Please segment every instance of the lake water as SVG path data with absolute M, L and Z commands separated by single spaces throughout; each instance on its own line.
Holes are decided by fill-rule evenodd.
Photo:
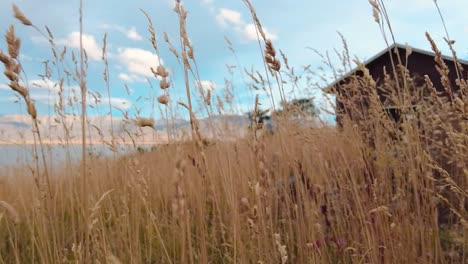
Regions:
M 27 164 L 32 165 L 34 160 L 34 150 L 32 145 L 0 145 L 0 167 L 8 167 L 23 166 Z M 47 163 L 52 165 L 57 164 L 62 164 L 66 161 L 68 157 L 74 162 L 80 162 L 82 153 L 81 150 L 81 145 L 71 145 L 68 147 L 57 145 L 48 145 L 44 147 Z M 87 153 L 92 156 L 110 156 L 114 153 L 105 145 L 95 145 L 87 147 Z M 130 145 L 122 145 L 117 148 L 116 155 L 121 155 L 139 151 Z M 151 146 L 143 146 L 139 148 L 147 150 L 151 149 Z M 42 159 L 41 155 L 38 156 Z M 40 149 L 38 149 L 40 155 Z

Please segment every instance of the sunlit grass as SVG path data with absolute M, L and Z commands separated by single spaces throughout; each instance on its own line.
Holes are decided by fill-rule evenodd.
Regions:
M 166 120 L 167 142 L 147 151 L 126 155 L 90 156 L 84 151 L 84 159 L 66 159 L 60 164 L 48 162 L 44 149 L 34 103 L 29 97 L 28 86 L 18 80 L 22 73 L 18 58 L 20 43 L 11 27 L 7 35 L 8 50 L 0 53 L 12 91 L 20 95 L 34 125 L 36 159 L 0 179 L 0 263 L 464 263 L 467 259 L 467 190 L 468 128 L 466 124 L 468 80 L 460 78 L 455 86 L 458 92 L 451 97 L 441 96 L 427 79 L 424 88 L 426 96 L 419 101 L 417 109 L 404 109 L 402 121 L 397 123 L 386 112 L 376 93 L 376 83 L 363 67 L 364 76 L 355 79 L 343 88 L 355 92 L 357 101 L 370 102 L 364 109 L 352 103 L 350 108 L 363 114 L 365 118 L 352 120 L 345 117 L 342 127 L 335 127 L 320 120 L 316 113 L 295 104 L 285 91 L 290 83 L 282 78 L 288 74 L 294 79 L 285 54 L 278 55 L 274 43 L 267 39 L 252 4 L 245 0 L 256 24 L 265 62 L 263 70 L 253 73 L 245 72 L 252 88 L 269 93 L 276 89 L 281 96 L 271 100 L 272 128 L 258 122 L 268 111 L 256 100 L 251 124 L 233 129 L 232 124 L 212 121 L 232 104 L 231 90 L 225 98 L 211 96 L 192 84 L 200 82 L 195 53 L 186 30 L 187 12 L 177 1 L 175 11 L 179 21 L 180 37 L 173 43 L 165 36 L 165 42 L 180 64 L 184 77 L 184 101 L 171 102 L 171 76 L 163 65 L 153 70 L 161 92 L 154 98 Z M 146 130 L 154 131 L 155 116 L 131 116 L 123 111 L 124 136 L 136 149 Z M 63 136 L 59 142 L 68 156 L 73 144 L 63 96 L 63 82 L 59 82 L 56 114 Z M 113 130 L 83 122 L 83 130 L 96 129 L 102 137 L 99 141 L 112 150 L 125 141 Z M 415 80 L 397 71 L 398 83 L 389 77 L 383 85 L 389 89 L 389 98 L 396 99 L 397 87 L 409 88 Z M 188 135 L 179 135 L 175 125 L 174 106 L 189 114 Z M 376 21 L 383 27 L 388 26 L 382 1 L 371 1 Z M 86 56 L 81 64 L 76 58 L 67 58 L 76 62 L 73 77 L 85 87 Z M 43 34 L 50 42 L 59 72 L 68 55 L 59 52 L 49 31 Z M 151 43 L 158 55 L 160 48 L 151 17 L 147 14 Z M 203 122 L 195 115 L 194 100 L 200 101 L 208 119 Z M 435 64 L 440 68 L 441 78 L 445 78 L 444 63 L 429 35 L 427 36 L 437 54 Z M 14 16 L 26 26 L 36 26 L 16 7 Z M 103 60 L 109 99 L 108 64 L 104 47 Z M 419 119 L 405 118 L 416 112 L 423 113 Z M 303 78 L 318 78 L 305 70 Z M 394 100 L 396 107 L 404 106 L 404 101 Z M 415 97 L 406 88 L 405 98 Z M 351 65 L 348 55 L 342 65 Z M 305 91 L 311 87 L 296 87 Z

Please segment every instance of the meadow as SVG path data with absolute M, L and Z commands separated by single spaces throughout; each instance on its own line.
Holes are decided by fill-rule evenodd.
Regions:
M 171 73 L 162 65 L 152 70 L 159 85 L 154 103 L 161 107 L 165 123 L 160 142 L 152 149 L 142 149 L 127 155 L 92 156 L 85 148 L 91 143 L 100 144 L 113 151 L 122 143 L 136 148 L 154 135 L 155 120 L 151 117 L 137 116 L 110 117 L 111 122 L 122 122 L 125 126 L 121 136 L 114 129 L 114 124 L 99 127 L 99 122 L 91 124 L 87 112 L 87 55 L 82 47 L 78 55 L 57 49 L 52 32 L 37 27 L 16 5 L 12 15 L 26 27 L 32 27 L 46 38 L 54 55 L 56 69 L 63 78 L 59 83 L 55 113 L 59 133 L 55 143 L 64 148 L 63 161 L 53 162 L 47 156 L 47 134 L 30 93 L 20 62 L 21 40 L 14 34 L 22 28 L 10 26 L 5 36 L 8 49 L 0 52 L 11 92 L 18 95 L 31 120 L 30 145 L 35 157 L 23 166 L 3 171 L 0 182 L 0 263 L 313 263 L 466 263 L 468 259 L 468 123 L 468 81 L 466 72 L 460 66 L 456 94 L 448 98 L 438 93 L 428 78 L 422 88 L 425 92 L 416 109 L 404 109 L 404 99 L 413 98 L 410 88 L 415 82 L 400 64 L 395 79 L 385 78 L 388 95 L 408 116 L 421 113 L 417 119 L 407 118 L 395 123 L 384 108 L 376 92 L 376 81 L 362 68 L 364 74 L 345 87 L 370 102 L 363 120 L 344 119 L 341 127 L 324 121 L 314 112 L 294 105 L 284 90 L 298 78 L 313 79 L 320 76 L 306 70 L 298 77 L 283 53 L 267 38 L 254 7 L 249 0 L 244 0 L 255 24 L 265 69 L 244 73 L 252 88 L 281 96 L 272 99 L 272 106 L 261 105 L 257 96 L 249 124 L 234 124 L 224 115 L 232 103 L 231 92 L 224 98 L 214 96 L 192 84 L 199 80 L 195 49 L 190 42 L 186 26 L 189 16 L 180 1 L 175 1 L 174 14 L 179 20 L 179 40 L 170 40 L 165 33 L 155 32 L 154 25 L 158 21 L 146 13 L 151 43 L 156 53 L 167 47 L 178 60 L 184 76 L 185 101 L 171 102 Z M 75 120 L 71 120 L 63 96 L 67 77 L 79 83 Z M 376 23 L 383 28 L 389 27 L 384 1 L 370 0 Z M 434 66 L 438 67 L 441 79 L 448 78 L 440 51 L 427 33 L 435 55 Z M 342 62 L 327 66 L 354 65 L 344 39 Z M 176 126 L 175 107 L 188 114 L 185 127 Z M 105 40 L 102 55 L 104 70 L 103 78 L 110 90 Z M 259 119 L 269 107 L 273 129 L 267 128 Z M 207 113 L 203 120 L 195 115 L 196 104 Z M 383 32 L 382 37 L 392 44 L 394 37 Z M 82 151 L 78 157 L 69 153 L 78 146 Z M 72 70 L 63 70 L 67 60 L 72 62 Z M 447 36 L 447 43 L 456 56 L 452 42 Z M 298 91 L 312 89 L 307 84 Z M 397 86 L 402 88 L 397 97 Z

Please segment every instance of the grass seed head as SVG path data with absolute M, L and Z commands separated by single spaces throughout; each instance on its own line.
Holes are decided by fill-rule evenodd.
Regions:
M 160 82 L 160 88 L 163 89 L 168 89 L 170 87 L 170 83 L 171 82 L 167 81 L 168 80 L 164 78 L 164 80 L 163 78 Z
M 155 120 L 152 118 L 147 118 L 141 117 L 135 120 L 135 124 L 139 127 L 149 127 L 154 128 L 155 124 Z
M 169 72 L 167 70 L 163 65 L 160 65 L 157 67 L 156 74 L 159 76 L 163 78 L 167 78 L 169 76 Z
M 26 99 L 27 107 L 27 111 L 30 116 L 34 119 L 38 118 L 37 117 L 37 112 L 36 108 L 34 104 L 31 100 L 31 99 L 27 98 L 29 99 Z
M 8 65 L 12 64 L 11 63 L 11 59 L 10 56 L 9 56 L 1 51 L 0 52 L 0 61 L 8 67 Z
M 166 95 L 162 95 L 157 98 L 157 99 L 160 104 L 167 105 L 169 101 L 169 97 Z
M 210 106 L 211 104 L 211 90 L 208 90 L 206 95 L 205 96 L 205 101 L 206 105 Z
M 21 43 L 20 39 L 16 37 L 14 30 L 14 26 L 12 25 L 10 25 L 9 29 L 5 37 L 8 45 L 8 52 L 11 58 L 16 59 L 18 58 L 20 49 Z
M 26 98 L 28 96 L 28 92 L 24 87 L 20 85 L 16 82 L 11 82 L 9 85 L 9 87 L 13 90 L 17 92 L 24 98 Z
M 4 75 L 11 81 L 14 82 L 18 82 L 19 80 L 19 79 L 18 75 L 14 72 L 10 70 L 9 71 L 8 69 L 4 71 Z
M 28 26 L 30 26 L 34 25 L 32 23 L 22 12 L 14 3 L 13 5 L 14 17 L 16 18 L 25 25 Z

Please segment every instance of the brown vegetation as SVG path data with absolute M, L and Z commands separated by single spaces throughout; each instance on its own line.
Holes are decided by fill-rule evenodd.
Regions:
M 190 115 L 191 135 L 186 142 L 170 139 L 172 121 L 169 74 L 163 66 L 152 71 L 160 81 L 161 95 L 157 98 L 167 118 L 168 144 L 158 146 L 155 150 L 127 156 L 84 160 L 79 166 L 69 160 L 60 165 L 64 170 L 47 172 L 46 159 L 30 164 L 30 168 L 18 169 L 0 180 L 0 263 L 466 263 L 468 234 L 467 193 L 468 130 L 467 121 L 468 95 L 466 73 L 461 69 L 457 82 L 458 92 L 448 97 L 437 93 L 427 78 L 425 88 L 428 96 L 421 101 L 417 109 L 409 109 L 406 116 L 415 115 L 419 118 L 404 118 L 396 124 L 386 113 L 375 92 L 375 81 L 366 74 L 348 87 L 369 100 L 365 120 L 344 119 L 342 130 L 329 125 L 308 126 L 298 119 L 289 118 L 287 109 L 279 116 L 273 116 L 275 126 L 274 133 L 263 133 L 261 126 L 252 126 L 247 136 L 230 141 L 215 137 L 207 139 L 201 130 L 193 109 L 193 88 L 190 81 L 190 74 L 200 83 L 194 49 L 189 41 L 185 27 L 187 13 L 177 0 L 175 10 L 180 22 L 180 50 L 176 50 L 165 33 L 166 42 L 184 70 L 186 102 L 177 102 Z M 265 73 L 247 73 L 253 86 L 260 86 L 265 92 L 279 89 L 282 105 L 287 105 L 281 64 L 271 41 L 265 38 L 260 22 L 249 0 L 244 0 L 250 10 L 263 44 L 261 51 L 265 60 Z M 19 51 L 19 41 L 11 28 L 7 36 L 9 52 L 0 54 L 13 90 L 22 96 L 33 121 L 37 115 L 28 95 L 28 89 L 19 84 L 17 75 L 21 73 L 21 65 L 15 61 Z M 394 71 L 385 80 L 390 91 L 406 91 L 412 80 L 395 61 Z M 371 1 L 376 21 L 383 27 L 388 23 L 382 1 Z M 128 123 L 136 122 L 139 127 L 154 127 L 154 117 L 130 117 L 123 113 Z M 86 57 L 84 53 L 82 64 L 74 70 L 85 93 L 85 77 Z M 58 67 L 63 65 L 65 50 L 61 56 L 54 44 L 52 34 L 44 34 L 51 44 Z M 197 94 L 211 118 L 214 113 L 210 95 Z M 26 27 L 34 24 L 14 6 L 15 15 Z M 218 112 L 222 113 L 231 102 L 228 97 L 218 99 Z M 154 28 L 148 14 L 152 46 L 158 52 Z M 62 121 L 65 147 L 69 146 L 69 127 Z M 56 106 L 59 119 L 66 120 L 61 102 Z M 133 142 L 141 135 L 141 131 L 127 131 Z M 442 80 L 446 73 L 441 61 L 436 57 Z M 111 140 L 103 140 L 112 150 L 115 146 L 114 133 Z M 107 83 L 107 62 L 104 49 L 105 79 Z M 343 57 L 345 66 L 350 64 L 349 54 Z M 405 105 L 390 93 L 397 106 Z M 286 57 L 281 52 L 287 72 L 289 67 Z M 277 80 L 276 84 L 269 83 L 268 78 Z M 254 109 L 259 112 L 258 97 Z M 83 131 L 89 128 L 84 120 Z

